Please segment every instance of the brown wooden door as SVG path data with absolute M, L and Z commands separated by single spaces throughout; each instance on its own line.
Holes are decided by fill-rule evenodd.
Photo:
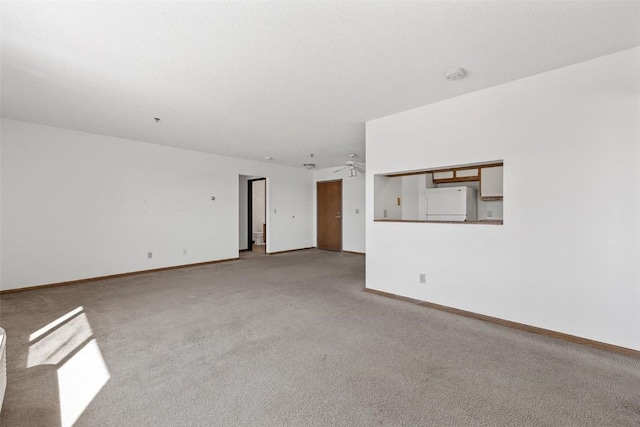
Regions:
M 317 248 L 325 250 L 342 251 L 342 180 L 335 181 L 317 182 Z

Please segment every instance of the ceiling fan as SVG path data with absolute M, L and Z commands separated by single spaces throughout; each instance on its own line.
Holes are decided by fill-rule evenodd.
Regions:
M 332 172 L 336 173 L 346 169 L 348 169 L 348 177 L 356 177 L 358 174 L 358 172 L 362 173 L 366 172 L 361 163 L 353 159 L 357 158 L 356 154 L 349 154 L 350 160 L 346 162 L 344 167 L 343 167 Z

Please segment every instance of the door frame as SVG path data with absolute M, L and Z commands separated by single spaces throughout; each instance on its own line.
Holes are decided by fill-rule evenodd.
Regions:
M 318 217 L 319 212 L 318 205 L 318 193 L 317 189 L 319 184 L 335 182 L 340 182 L 340 248 L 337 252 L 343 252 L 344 220 L 344 202 L 343 198 L 344 194 L 344 183 L 342 178 L 337 179 L 333 179 L 318 181 L 316 181 L 316 248 L 320 249 L 319 248 L 318 241 L 318 222 L 319 224 Z
M 267 177 L 263 177 L 261 178 L 256 178 L 247 180 L 248 188 L 248 209 L 247 207 L 248 219 L 247 223 L 248 229 L 248 251 L 253 251 L 253 229 L 252 225 L 253 219 L 253 182 L 258 181 L 265 180 L 265 207 L 265 229 L 267 222 L 267 202 L 266 198 L 267 188 L 266 184 Z M 266 245 L 266 239 L 264 244 Z M 265 250 L 266 253 L 266 246 Z

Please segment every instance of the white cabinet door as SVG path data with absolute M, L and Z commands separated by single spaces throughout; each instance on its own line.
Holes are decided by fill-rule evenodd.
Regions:
M 465 169 L 463 170 L 457 170 L 455 174 L 456 179 L 457 178 L 476 177 L 478 176 L 478 169 Z
M 452 179 L 454 178 L 454 174 L 453 170 L 449 171 L 439 172 L 434 172 L 433 175 L 433 179 L 436 180 Z
M 496 166 L 494 167 L 481 168 L 481 173 L 480 186 L 481 192 L 481 198 L 503 198 L 503 166 Z

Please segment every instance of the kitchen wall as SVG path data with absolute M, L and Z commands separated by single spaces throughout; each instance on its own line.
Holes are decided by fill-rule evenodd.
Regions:
M 314 246 L 313 174 L 306 170 L 238 159 L 6 119 L 2 119 L 1 268 L 0 289 L 10 289 L 199 262 L 237 258 L 239 248 L 239 175 L 267 176 L 269 198 L 267 202 L 270 233 L 267 250 L 274 252 Z
M 374 186 L 373 190 L 375 203 L 373 209 L 375 219 L 402 219 L 402 206 L 397 204 L 397 198 L 403 198 L 403 177 L 389 177 L 382 175 L 378 175 L 373 178 Z
M 366 127 L 367 173 L 367 219 L 366 223 L 367 287 L 625 347 L 640 350 L 640 262 L 640 78 L 640 48 L 636 48 L 368 122 Z M 504 159 L 504 226 L 373 222 L 374 174 L 471 163 L 495 159 Z M 426 273 L 427 284 L 418 284 L 421 272 Z
M 403 220 L 426 220 L 426 175 L 413 175 L 411 176 L 404 176 L 400 178 L 402 187 L 401 205 L 402 217 Z
M 342 166 L 320 169 L 314 171 L 314 178 L 315 182 L 342 179 L 343 197 L 343 250 L 352 252 L 365 253 L 365 178 L 364 174 L 360 174 L 356 177 L 348 177 L 348 170 L 333 173 Z M 314 220 L 314 231 L 316 226 L 316 190 L 314 185 L 313 198 Z

